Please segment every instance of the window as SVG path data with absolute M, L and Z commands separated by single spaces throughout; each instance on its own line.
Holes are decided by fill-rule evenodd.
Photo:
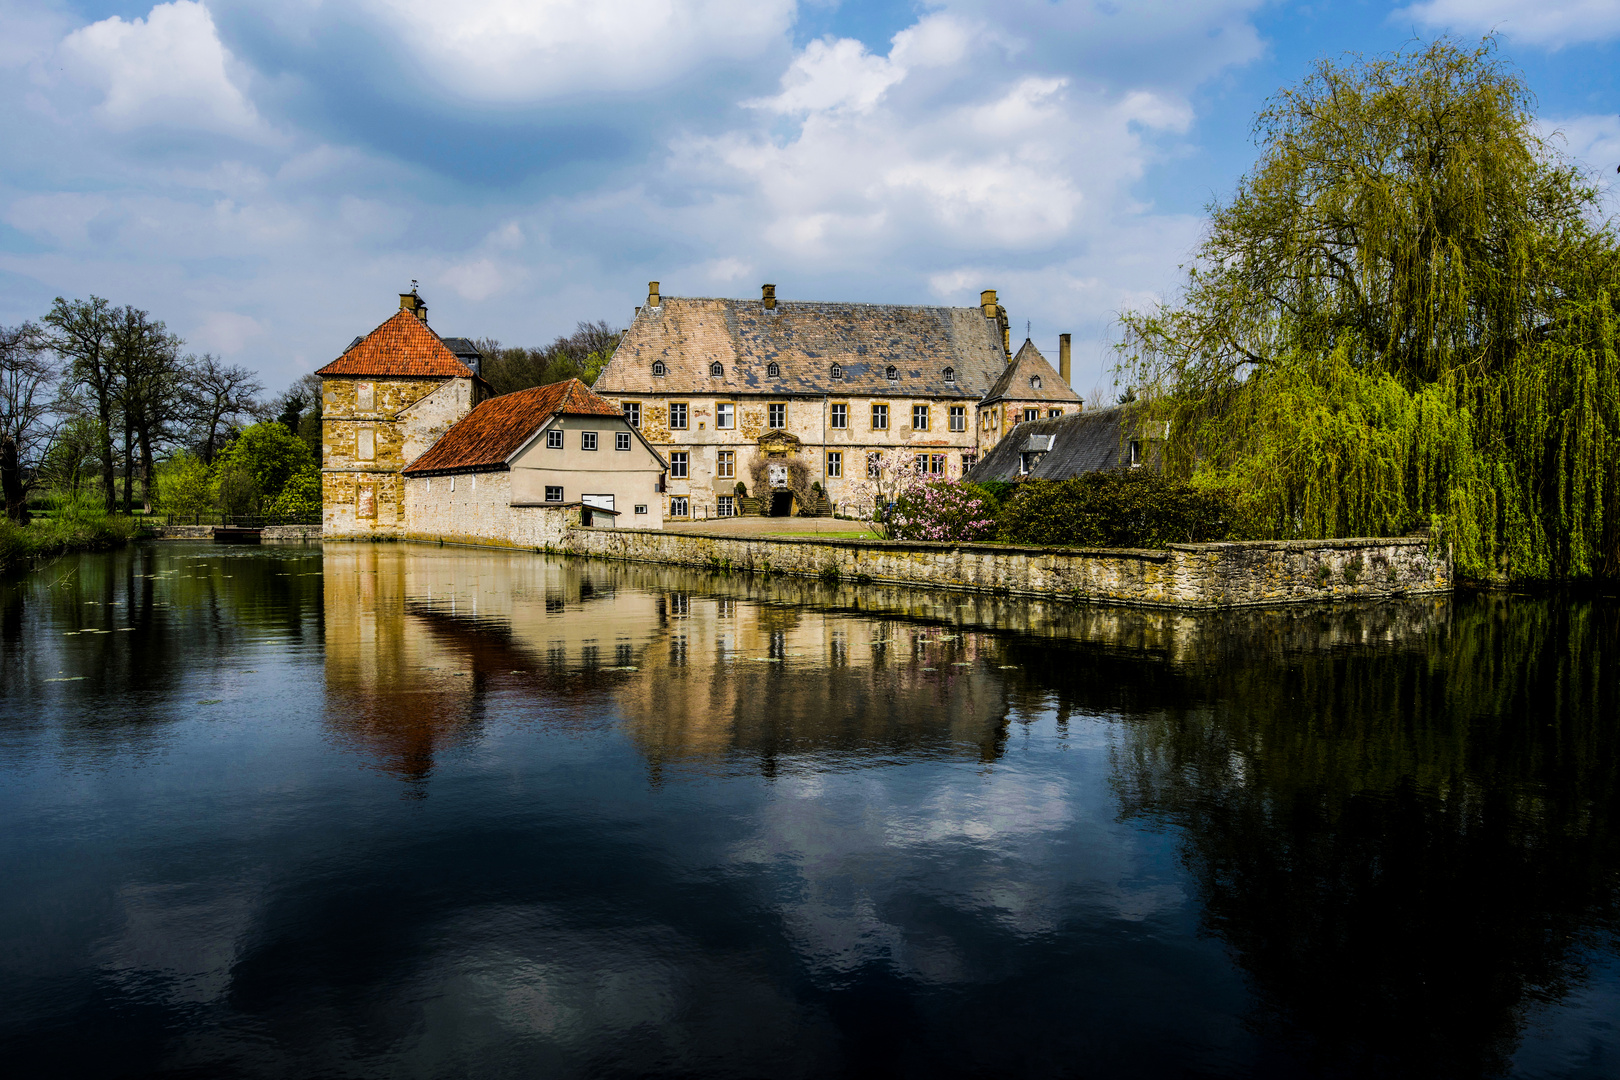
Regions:
M 841 452 L 828 452 L 826 462 L 826 475 L 829 477 L 841 477 L 842 473 L 842 456 Z
M 641 407 L 639 402 L 628 401 L 622 403 L 622 410 L 625 417 L 632 427 L 639 427 L 641 416 Z
M 1128 444 L 1128 461 L 1131 467 L 1137 467 L 1141 465 L 1141 443 L 1137 440 L 1130 440 Z
M 563 488 L 560 486 L 551 486 L 549 485 L 545 487 L 545 502 L 562 502 L 564 498 Z
M 1061 417 L 1064 411 L 1060 408 L 1055 408 L 1048 411 L 1048 418 L 1054 418 Z
M 841 380 L 843 377 L 843 370 L 840 364 L 834 363 L 830 369 L 830 377 L 835 380 Z
M 588 451 L 594 451 L 598 449 L 597 440 L 598 433 L 594 431 L 582 432 L 581 449 Z
M 768 364 L 767 369 L 768 377 L 776 378 L 781 376 L 781 369 L 779 363 L 773 361 Z
M 961 455 L 963 475 L 965 475 L 973 469 L 977 462 L 977 457 L 976 453 L 968 452 Z
M 357 384 L 356 408 L 360 411 L 372 411 L 375 407 L 375 387 L 373 382 L 361 382 Z
M 652 366 L 652 374 L 656 377 L 664 377 L 667 373 L 667 368 L 663 361 L 659 360 L 654 362 Z
M 676 430 L 685 430 L 688 426 L 688 406 L 685 402 L 670 403 L 670 428 Z
M 678 496 L 670 498 L 670 516 L 682 518 L 690 516 L 688 496 Z
M 1042 388 L 1042 381 L 1040 375 L 1030 376 L 1029 382 L 1032 389 L 1038 390 Z
M 563 441 L 563 432 L 559 429 L 552 429 L 547 431 L 547 440 L 546 444 L 548 449 L 562 449 L 564 444 Z
M 955 432 L 965 432 L 966 423 L 965 406 L 951 406 L 949 413 L 949 430 Z
M 913 405 L 913 413 L 912 426 L 914 430 L 925 431 L 929 429 L 929 407 L 925 405 Z
M 868 452 L 867 457 L 867 475 L 869 479 L 876 479 L 880 477 L 881 473 L 880 454 L 876 452 Z
M 773 429 L 781 429 L 786 427 L 786 403 L 770 403 L 768 407 L 768 426 Z
M 374 429 L 368 426 L 362 426 L 357 429 L 356 438 L 356 459 L 364 461 L 374 460 L 375 455 L 375 446 Z
M 615 447 L 616 451 L 629 451 L 631 448 L 631 436 L 629 432 L 617 432 L 615 435 Z
M 735 501 L 734 496 L 723 495 L 717 497 L 717 516 L 725 518 L 735 516 Z
M 648 513 L 648 504 L 635 504 L 633 510 L 634 514 L 640 515 L 644 515 Z
M 955 383 L 955 375 L 954 368 L 950 367 L 944 368 L 944 381 L 947 383 Z
M 724 374 L 723 365 L 719 362 L 713 362 L 710 366 L 710 375 L 713 377 L 720 377 Z
M 888 380 L 893 381 L 898 379 L 898 371 L 896 367 L 891 365 L 886 368 L 885 376 Z
M 716 429 L 730 429 L 734 427 L 735 415 L 735 404 L 729 403 L 716 403 Z
M 735 478 L 735 451 L 720 451 L 717 455 L 716 476 L 720 478 Z
M 1028 408 L 1023 411 L 1023 420 L 1027 422 L 1036 420 L 1039 416 L 1039 410 L 1034 408 Z
M 887 404 L 873 404 L 871 410 L 871 426 L 873 430 L 886 430 L 889 425 L 889 408 Z
M 914 456 L 914 469 L 919 474 L 927 474 L 929 454 L 919 454 Z
M 929 474 L 935 476 L 941 476 L 945 475 L 946 469 L 946 462 L 947 456 L 944 454 L 931 454 L 929 460 Z
M 670 478 L 688 478 L 688 452 L 672 452 L 670 456 Z

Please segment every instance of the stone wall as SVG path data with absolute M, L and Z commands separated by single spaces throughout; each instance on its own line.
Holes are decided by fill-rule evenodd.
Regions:
M 580 506 L 511 506 L 511 472 L 501 471 L 454 476 L 403 478 L 406 515 L 405 540 L 536 549 L 564 549 L 570 528 L 580 526 Z M 585 535 L 596 530 L 580 528 Z
M 1184 608 L 1211 608 L 1447 592 L 1453 587 L 1450 558 L 1424 538 L 1175 545 L 1165 550 L 1090 550 L 990 545 L 765 538 L 620 529 L 604 530 L 570 528 L 553 549 L 591 557 L 840 579 L 1084 601 Z

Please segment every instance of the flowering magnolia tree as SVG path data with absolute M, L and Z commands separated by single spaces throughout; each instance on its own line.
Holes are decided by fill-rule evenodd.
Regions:
M 982 489 L 962 481 L 925 475 L 918 467 L 914 456 L 898 452 L 887 454 L 871 454 L 868 458 L 866 479 L 855 486 L 859 497 L 871 510 L 873 524 L 889 538 L 946 541 L 992 540 L 997 532 L 995 501 Z

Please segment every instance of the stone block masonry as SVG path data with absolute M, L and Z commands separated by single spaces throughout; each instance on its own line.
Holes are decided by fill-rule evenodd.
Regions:
M 623 529 L 605 530 L 570 528 L 550 550 L 599 558 L 815 577 L 1076 601 L 1197 609 L 1442 593 L 1454 587 L 1449 554 L 1426 538 L 1191 544 L 1160 550 L 1072 549 L 895 541 L 881 542 L 807 538 L 781 539 Z

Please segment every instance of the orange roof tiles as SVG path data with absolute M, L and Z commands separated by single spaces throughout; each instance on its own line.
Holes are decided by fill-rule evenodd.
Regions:
M 446 472 L 484 471 L 504 468 L 508 458 L 537 433 L 547 419 L 555 415 L 622 416 L 621 410 L 596 394 L 577 378 L 485 400 L 445 433 L 438 442 L 403 471 L 407 475 Z
M 436 378 L 473 377 L 475 373 L 458 359 L 429 327 L 411 313 L 401 310 L 355 344 L 340 357 L 317 371 L 317 375 L 325 377 L 338 376 L 417 377 Z

